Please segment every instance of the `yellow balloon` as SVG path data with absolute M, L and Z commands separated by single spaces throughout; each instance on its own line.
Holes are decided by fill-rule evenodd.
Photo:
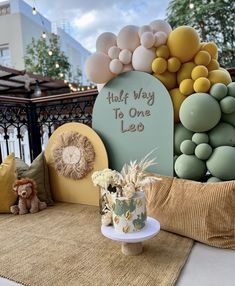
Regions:
M 226 85 L 227 85 L 232 82 L 231 76 L 230 75 L 227 71 L 219 69 L 220 70 L 214 70 L 209 72 L 208 80 L 209 79 L 211 83 L 211 85 L 212 85 L 216 83 L 222 83 Z
M 198 92 L 203 92 L 205 93 L 209 91 L 211 84 L 209 80 L 205 77 L 201 77 L 197 79 L 196 79 L 193 86 L 195 92 L 200 93 Z
M 201 49 L 201 50 L 206 51 L 209 53 L 210 53 L 212 59 L 216 59 L 217 61 L 218 55 L 218 49 L 217 45 L 213 42 L 207 42 L 209 43 L 204 43 L 204 44 Z
M 199 65 L 203 65 L 206 66 L 210 63 L 211 59 L 211 54 L 210 56 L 209 52 L 205 51 L 199 51 L 196 55 L 194 59 L 195 64 Z
M 194 67 L 196 66 L 194 62 L 187 62 L 189 63 L 184 63 L 181 67 L 179 71 L 177 73 L 177 79 L 178 85 L 185 79 L 190 79 L 191 77 L 191 73 Z
M 219 65 L 218 61 L 214 59 L 211 59 L 211 60 L 207 67 L 208 71 L 216 70 L 219 69 L 220 66 Z
M 167 45 L 169 48 L 171 56 L 175 56 L 176 57 L 183 63 L 187 62 L 193 59 L 196 53 L 199 51 L 200 47 L 200 41 L 199 36 L 195 29 L 191 27 L 187 26 L 180 26 L 174 30 L 170 33 L 168 38 Z
M 179 88 L 179 89 L 182 94 L 186 96 L 190 95 L 195 92 L 194 91 L 193 87 L 194 81 L 191 79 L 185 79 L 180 83 Z
M 185 96 L 180 92 L 178 88 L 176 88 L 169 91 L 169 92 L 171 96 L 172 101 L 174 110 L 174 122 L 176 123 L 180 122 L 179 115 L 180 105 L 181 107 L 182 102 L 185 100 L 186 96 Z
M 179 59 L 175 57 L 171 57 L 170 59 L 169 57 L 167 64 L 167 68 L 169 72 L 176 72 L 180 69 L 181 63 Z
M 201 77 L 207 77 L 208 75 L 208 70 L 205 66 L 201 65 L 199 65 L 194 68 L 193 69 L 191 75 L 192 79 L 195 80 Z
M 154 76 L 160 80 L 165 86 L 168 90 L 175 88 L 177 84 L 176 81 L 176 74 L 174 73 L 168 72 L 170 71 L 165 71 L 164 73 L 160 74 L 154 74 Z
M 166 71 L 167 67 L 167 63 L 165 59 L 160 57 L 159 58 L 155 58 L 152 63 L 152 68 L 153 72 L 157 74 L 161 74 Z
M 167 59 L 168 59 L 170 54 L 169 51 L 168 47 L 165 45 L 163 45 L 159 47 L 156 49 L 156 55 L 157 57 L 161 57 Z

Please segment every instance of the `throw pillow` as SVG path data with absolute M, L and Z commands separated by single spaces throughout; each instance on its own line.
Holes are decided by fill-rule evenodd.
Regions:
M 194 181 L 163 176 L 157 176 L 163 179 L 145 189 L 147 205 L 147 214 L 159 220 L 162 229 L 188 237 L 212 246 L 224 248 L 230 248 L 235 249 L 235 180 L 215 183 L 203 183 Z
M 29 178 L 34 180 L 37 184 L 37 195 L 40 200 L 45 202 L 49 205 L 53 205 L 53 200 L 51 195 L 50 186 L 48 167 L 44 156 L 44 152 L 43 152 L 39 154 L 28 168 L 26 163 L 20 159 L 17 159 L 17 163 L 16 167 L 18 176 L 18 179 L 25 178 Z
M 16 179 L 15 168 L 15 161 L 14 154 L 10 154 L 0 166 L 0 213 L 10 213 L 10 206 L 15 204 L 17 200 L 17 196 L 13 191 L 13 185 Z

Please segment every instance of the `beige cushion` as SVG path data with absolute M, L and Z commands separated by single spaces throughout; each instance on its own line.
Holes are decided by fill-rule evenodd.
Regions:
M 145 189 L 147 205 L 147 214 L 159 220 L 162 229 L 182 235 L 213 246 L 224 248 L 231 248 L 235 249 L 235 180 L 216 183 L 204 183 L 170 177 L 160 176 L 163 181 L 159 181 Z
M 15 161 L 14 154 L 10 154 L 0 166 L 0 213 L 10 213 L 10 206 L 14 205 L 15 204 L 17 200 L 17 196 L 13 191 L 13 185 L 16 179 L 15 168 Z
M 21 159 L 17 159 L 17 164 L 16 166 L 17 170 L 18 178 L 29 178 L 35 180 L 35 181 L 37 185 L 37 192 L 38 198 L 42 201 L 46 202 L 49 205 L 53 205 L 53 202 L 50 189 L 50 185 L 48 168 L 45 159 L 43 151 L 41 154 L 39 154 L 37 158 L 33 161 L 31 165 L 27 168 L 27 164 L 22 161 Z

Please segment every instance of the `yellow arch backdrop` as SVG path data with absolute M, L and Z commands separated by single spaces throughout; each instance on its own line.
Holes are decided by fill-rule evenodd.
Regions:
M 84 124 L 78 123 L 68 123 L 61 126 L 53 132 L 50 138 L 47 146 L 45 151 L 45 155 L 49 170 L 51 188 L 53 196 L 56 201 L 78 203 L 99 206 L 99 188 L 94 186 L 92 181 L 91 176 L 94 171 L 100 170 L 108 168 L 108 159 L 106 150 L 104 145 L 102 141 L 95 131 L 88 126 Z M 52 147 L 56 142 L 58 135 L 68 131 L 74 131 L 79 133 L 85 136 L 89 139 L 93 146 L 95 151 L 95 156 L 94 169 L 83 178 L 79 180 L 70 179 L 60 175 L 55 169 L 54 162 L 52 156 Z

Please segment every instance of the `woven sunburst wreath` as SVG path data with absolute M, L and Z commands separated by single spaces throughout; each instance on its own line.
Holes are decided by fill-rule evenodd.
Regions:
M 62 176 L 76 180 L 82 179 L 84 177 L 93 169 L 95 158 L 95 153 L 93 145 L 87 137 L 80 134 L 80 133 L 72 131 L 68 131 L 59 135 L 56 142 L 52 147 L 52 157 L 55 164 L 55 168 Z

